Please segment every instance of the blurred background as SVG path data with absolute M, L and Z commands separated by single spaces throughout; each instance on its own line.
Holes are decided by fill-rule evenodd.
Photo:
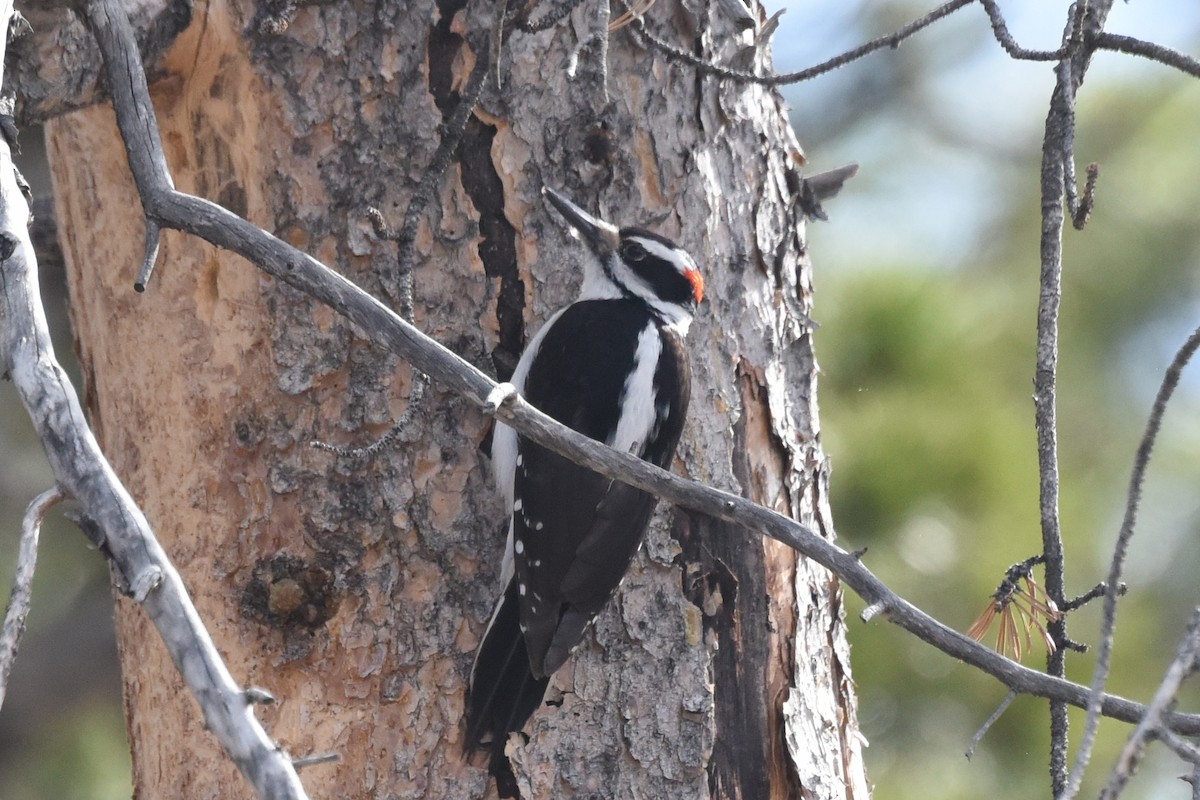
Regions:
M 1038 271 L 1040 141 L 1054 74 L 1049 64 L 1010 61 L 995 43 L 981 7 L 969 6 L 904 43 L 785 92 L 812 173 L 855 160 L 862 169 L 807 232 L 815 264 L 822 440 L 832 460 L 834 518 L 843 547 L 870 547 L 865 562 L 897 591 L 950 626 L 965 631 L 1009 567 L 1040 550 L 1032 386 Z M 1088 74 L 1077 108 L 1079 169 L 1096 160 L 1102 168 L 1095 213 L 1084 232 L 1067 230 L 1060 354 L 1061 503 L 1070 592 L 1082 593 L 1104 577 L 1122 514 L 1133 453 L 1166 365 L 1200 319 L 1200 81 L 1133 57 L 1102 52 Z M 29 624 L 0 718 L 0 799 L 112 800 L 131 796 L 105 566 L 74 528 L 53 515 L 45 529 Z M 849 622 L 869 772 L 878 800 L 1048 796 L 1046 704 L 1019 697 L 967 762 L 961 753 L 1006 693 L 1000 685 L 883 622 L 859 623 L 860 599 L 848 596 Z M 1120 609 L 1112 690 L 1144 702 L 1158 684 L 1199 596 L 1200 380 L 1187 373 L 1166 418 L 1151 468 L 1126 577 L 1130 590 Z M 780 72 L 806 67 L 917 18 L 936 4 L 900 0 L 775 0 L 767 10 L 787 9 L 773 45 Z M 10 382 L 0 382 L 0 596 L 6 596 L 23 508 L 53 480 Z M 1139 0 L 1115 5 L 1107 30 L 1149 39 L 1200 56 L 1200 4 L 1192 0 Z M 1013 34 L 1024 47 L 1054 49 L 1067 18 L 1066 0 L 1000 0 Z M 1156 747 L 1125 796 L 1132 798 L 1189 798 L 1183 763 Z M 60 268 L 43 264 L 44 293 L 64 361 L 72 351 Z M 1106 721 L 1083 796 L 1094 796 L 1131 728 Z M 25 133 L 22 166 L 36 189 L 45 187 L 35 133 Z M 1071 616 L 1071 636 L 1095 644 L 1099 613 L 1088 608 Z M 1071 679 L 1090 681 L 1092 655 L 1068 658 Z M 1192 687 L 1183 706 L 1195 709 L 1200 696 Z M 1082 734 L 1082 715 L 1074 716 L 1073 743 Z M 1026 664 L 1044 662 L 1036 645 Z
M 831 220 L 808 228 L 815 269 L 822 438 L 833 465 L 831 492 L 835 524 L 843 547 L 869 547 L 865 563 L 898 592 L 953 628 L 967 629 L 1009 566 L 1041 550 L 1032 390 L 1039 268 L 1039 153 L 1053 79 L 1051 64 L 1010 61 L 994 41 L 983 8 L 971 5 L 905 42 L 806 84 L 784 90 L 812 173 L 855 160 L 862 170 L 826 208 Z M 1132 457 L 1166 366 L 1200 320 L 1200 81 L 1138 58 L 1101 52 L 1088 73 L 1077 107 L 1077 171 L 1096 160 L 1102 166 L 1095 213 L 1085 231 L 1065 231 L 1059 403 L 1062 521 L 1070 592 L 1080 594 L 1105 578 L 1124 509 Z M 883 622 L 860 623 L 861 600 L 847 602 L 868 769 L 877 800 L 1048 797 L 1048 716 L 1044 702 L 1019 697 L 967 762 L 963 754 L 975 732 L 1006 695 L 1001 685 Z M 1130 592 L 1119 609 L 1112 691 L 1145 702 L 1160 681 L 1200 595 L 1200 393 L 1200 379 L 1189 371 L 1168 411 L 1151 467 L 1126 574 Z M 935 2 L 847 1 L 789 3 L 774 45 L 780 72 L 809 66 L 919 17 Z M 1192 0 L 1139 0 L 1115 5 L 1106 28 L 1200 55 L 1200 4 Z M 1028 48 L 1057 48 L 1070 4 L 1059 0 L 1009 0 L 999 3 L 1018 42 Z M 1191 798 L 1186 766 L 1157 746 L 1125 797 Z M 1095 797 L 1131 728 L 1106 721 L 1082 797 Z M 1069 633 L 1084 644 L 1098 642 L 1099 608 L 1072 614 Z M 1069 655 L 1069 677 L 1089 684 L 1094 657 Z M 1024 663 L 1044 667 L 1044 652 L 1036 644 Z M 1082 736 L 1083 715 L 1072 716 L 1072 744 Z M 1194 686 L 1183 707 L 1197 708 Z

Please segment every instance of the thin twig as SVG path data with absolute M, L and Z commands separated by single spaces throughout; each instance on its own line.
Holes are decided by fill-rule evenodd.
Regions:
M 300 769 L 321 764 L 337 762 L 341 759 L 338 753 L 324 753 L 297 758 L 292 760 L 293 765 L 296 769 Z
M 1093 696 L 1097 697 L 1102 693 L 1108 677 L 1113 649 L 1118 591 L 1124 564 L 1135 528 L 1146 472 L 1168 403 L 1178 385 L 1182 372 L 1200 346 L 1200 328 L 1196 328 L 1178 351 L 1165 373 L 1135 455 L 1127 496 L 1126 509 L 1114 549 L 1104 595 L 1103 616 L 1100 641 L 1091 685 Z M 1091 713 L 1091 703 L 1080 748 L 1081 755 L 1085 755 L 1094 743 L 1100 715 Z M 1086 761 L 1077 760 L 1072 772 L 1072 786 L 1076 784 L 1076 771 L 1082 772 L 1081 764 L 1086 765 Z
M 997 708 L 981 726 L 972 738 L 964 755 L 969 761 L 972 758 L 979 744 L 990 729 L 1001 717 L 1015 699 L 1018 694 L 1014 691 L 1010 690 Z
M 1095 193 L 1100 170 L 1098 163 L 1093 162 L 1088 165 L 1086 172 L 1087 177 L 1082 198 L 1071 206 L 1071 212 L 1073 227 L 1077 230 L 1082 230 L 1087 224 L 1095 203 Z M 1068 186 L 1074 186 L 1073 177 Z
M 1077 609 L 1104 595 L 1106 590 L 1106 584 L 1102 582 L 1097 584 L 1091 589 L 1084 593 L 1068 600 L 1063 605 L 1062 610 L 1065 614 Z M 1128 589 L 1123 582 L 1118 588 L 1118 595 L 1124 595 Z
M 1093 43 L 1096 48 L 1124 53 L 1149 59 L 1184 72 L 1195 77 L 1200 77 L 1200 60 L 1174 50 L 1169 47 L 1127 36 L 1103 32 L 1093 39 Z
M 895 49 L 906 39 L 975 1 L 971 0 L 951 0 L 894 32 L 876 38 L 814 66 L 795 72 L 764 76 L 719 65 L 672 45 L 650 31 L 639 16 L 628 10 L 623 18 L 644 42 L 658 50 L 672 60 L 689 65 L 706 74 L 725 79 L 768 86 L 775 86 L 804 82 L 837 69 L 880 49 Z M 1054 51 L 1031 50 L 1021 47 L 1011 35 L 995 0 L 980 0 L 987 14 L 996 40 L 1010 57 L 1018 60 L 1051 61 L 1061 59 L 1067 51 L 1065 45 Z
M 144 255 L 143 261 L 134 284 L 135 291 L 143 293 L 146 289 L 158 257 L 161 231 L 158 225 L 151 220 L 147 220 Z
M 365 215 L 372 226 L 375 235 L 384 240 L 389 241 L 394 241 L 398 239 L 398 234 L 393 228 L 389 226 L 382 212 L 378 207 L 370 206 L 365 209 Z
M 1102 800 L 1114 800 L 1122 791 L 1140 762 L 1148 743 L 1160 734 L 1162 714 L 1175 704 L 1184 681 L 1195 671 L 1198 655 L 1200 651 L 1200 609 L 1194 609 L 1187 632 L 1177 649 L 1176 657 L 1169 666 L 1144 718 L 1139 722 L 1127 741 L 1100 796 Z M 1187 743 L 1187 755 L 1182 756 L 1195 762 L 1198 754 L 1195 747 Z
M 979 0 L 988 16 L 996 40 L 1010 57 L 1017 60 L 1046 61 L 1056 61 L 1067 56 L 1067 48 L 1065 44 L 1053 51 L 1029 50 L 1018 45 L 1010 33 L 1004 20 L 1002 13 L 994 0 Z
M 4 702 L 8 681 L 25 627 L 25 621 L 29 610 L 33 576 L 35 572 L 40 528 L 45 515 L 51 507 L 63 499 L 63 494 L 56 486 L 38 495 L 27 508 L 22 523 L 22 530 L 18 549 L 17 564 L 9 601 L 0 634 L 0 708 Z
M 636 32 L 637 36 L 672 60 L 692 66 L 702 73 L 725 79 L 768 86 L 774 86 L 804 82 L 857 60 L 870 53 L 885 48 L 895 49 L 906 39 L 943 18 L 976 1 L 974 0 L 951 0 L 909 24 L 889 34 L 879 37 L 812 67 L 791 73 L 763 76 L 718 65 L 672 45 L 651 32 L 640 18 L 633 18 L 627 29 Z

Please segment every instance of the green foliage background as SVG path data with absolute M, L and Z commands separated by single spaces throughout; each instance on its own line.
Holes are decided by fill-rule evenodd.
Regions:
M 1039 264 L 1041 134 L 1052 80 L 1048 65 L 1011 63 L 1000 54 L 980 8 L 969 8 L 892 52 L 877 53 L 820 87 L 799 88 L 792 97 L 795 126 L 816 171 L 856 160 L 863 170 L 827 208 L 833 221 L 809 228 L 815 265 L 822 436 L 833 463 L 832 504 L 842 546 L 869 548 L 865 562 L 898 592 L 949 625 L 965 631 L 1011 564 L 1040 552 L 1038 484 L 1032 393 Z M 1082 593 L 1105 577 L 1124 507 L 1132 457 L 1166 366 L 1200 318 L 1196 289 L 1200 252 L 1200 81 L 1123 56 L 1102 53 L 1083 88 L 1077 112 L 1079 173 L 1092 160 L 1102 165 L 1096 210 L 1085 231 L 1067 230 L 1060 349 L 1059 419 L 1062 522 L 1071 592 Z M 865 624 L 850 616 L 853 657 L 869 771 L 877 800 L 1048 796 L 1048 716 L 1043 702 L 1021 697 L 984 739 L 972 762 L 962 756 L 975 732 L 1006 695 L 1003 686 L 881 622 Z M 1200 383 L 1188 374 L 1170 407 L 1151 468 L 1127 573 L 1129 594 L 1119 610 L 1112 690 L 1143 702 L 1151 696 L 1200 597 L 1196 537 L 1200 504 Z M 805 13 L 813 26 L 847 24 L 864 41 L 928 10 L 924 4 L 859 2 L 832 12 L 837 21 Z M 1124 796 L 1149 798 L 1191 797 L 1184 764 L 1158 747 Z M 1181 4 L 1134 4 L 1112 18 L 1114 31 L 1138 14 L 1176 16 L 1175 48 L 1200 53 L 1200 18 Z M 1106 721 L 1082 797 L 1095 796 L 1131 728 Z M 1086 644 L 1098 642 L 1098 607 L 1071 616 L 1070 635 Z M 1090 683 L 1093 655 L 1070 655 L 1069 677 Z M 1021 39 L 1026 46 L 1055 47 L 1061 25 Z M 1083 716 L 1072 716 L 1072 745 L 1082 736 Z M 1018 20 L 1029 4 L 1009 3 L 1004 8 Z M 1026 664 L 1045 663 L 1036 645 Z M 864 605 L 854 596 L 847 604 L 853 616 Z M 1043 3 L 1054 8 L 1063 20 L 1067 3 Z

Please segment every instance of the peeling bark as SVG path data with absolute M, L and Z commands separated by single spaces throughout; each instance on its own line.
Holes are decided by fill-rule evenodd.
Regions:
M 458 755 L 464 679 L 494 596 L 504 525 L 479 452 L 486 420 L 448 395 L 432 389 L 399 447 L 364 466 L 309 449 L 312 439 L 363 442 L 405 410 L 412 372 L 329 311 L 206 244 L 168 232 L 150 291 L 132 293 L 144 227 L 109 109 L 95 106 L 57 119 L 47 126 L 78 347 L 89 383 L 89 407 L 104 449 L 159 531 L 234 673 L 281 698 L 261 715 L 274 736 L 296 755 L 337 751 L 342 761 L 308 768 L 303 777 L 314 796 L 477 797 L 489 792 L 484 771 Z M 676 469 L 831 531 L 825 496 L 826 466 L 817 438 L 810 276 L 802 240 L 802 212 L 788 188 L 797 148 L 778 97 L 767 89 L 706 81 L 613 34 L 604 83 L 595 48 L 584 48 L 577 78 L 565 73 L 571 52 L 594 31 L 595 11 L 581 7 L 559 29 L 507 38 L 497 89 L 493 78 L 416 233 L 416 324 L 467 358 L 506 375 L 527 334 L 575 291 L 575 244 L 539 203 L 541 185 L 553 184 L 616 222 L 652 226 L 688 245 L 705 269 L 711 299 L 692 330 L 695 394 Z M 866 797 L 838 585 L 828 574 L 778 545 L 699 516 L 661 509 L 642 557 L 583 649 L 552 681 L 549 705 L 533 716 L 529 744 L 509 751 L 526 796 Z M 396 303 L 402 282 L 394 245 L 374 238 L 363 211 L 373 205 L 396 224 L 410 203 L 490 27 L 492 4 L 458 1 L 303 6 L 280 32 L 262 31 L 251 4 L 212 0 L 161 57 L 165 76 L 152 87 L 167 155 L 179 188 L 209 197 L 333 265 L 379 296 Z M 234 797 L 246 791 L 208 738 L 141 615 L 121 603 L 118 614 L 137 787 L 145 796 Z M 653 19 L 718 59 L 742 42 L 740 28 L 691 4 L 659 3 Z M 177 748 L 186 738 L 196 755 L 182 763 Z

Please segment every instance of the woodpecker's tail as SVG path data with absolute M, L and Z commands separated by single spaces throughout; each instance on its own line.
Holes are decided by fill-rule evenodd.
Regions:
M 467 727 L 466 750 L 468 755 L 481 748 L 487 748 L 491 754 L 491 772 L 499 779 L 498 768 L 509 769 L 503 751 L 510 732 L 520 731 L 543 699 L 549 678 L 537 679 L 532 675 L 524 636 L 521 631 L 517 585 L 514 577 L 499 601 L 477 652 L 467 698 L 466 723 Z

